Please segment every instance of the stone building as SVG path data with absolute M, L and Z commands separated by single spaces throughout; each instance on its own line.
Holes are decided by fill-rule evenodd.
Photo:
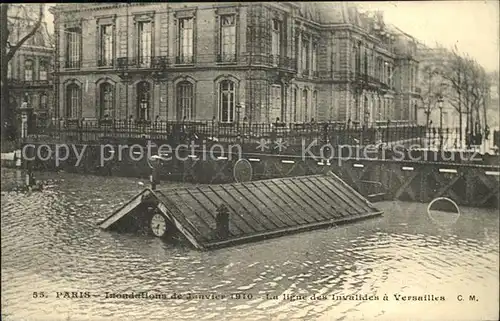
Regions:
M 414 99 L 417 62 L 414 58 L 414 40 L 394 27 L 385 25 L 381 14 L 362 13 L 351 3 L 302 3 L 286 2 L 264 3 L 249 2 L 199 3 L 173 3 L 128 3 L 60 4 L 53 7 L 56 45 L 55 82 L 58 117 L 69 119 L 90 119 L 183 120 L 196 121 L 216 119 L 221 122 L 274 122 L 277 118 L 286 122 L 331 121 L 372 123 L 378 121 L 396 120 L 415 121 Z
M 9 96 L 10 104 L 19 108 L 23 102 L 27 102 L 29 107 L 33 107 L 33 111 L 42 117 L 48 117 L 52 112 L 54 101 L 54 93 L 52 81 L 53 59 L 54 50 L 46 23 L 42 23 L 41 27 L 37 31 L 34 35 L 25 42 L 17 51 L 8 64 L 7 78 L 9 83 Z M 17 5 L 12 5 L 9 9 L 9 21 L 8 21 L 10 33 L 9 38 L 10 43 L 16 43 L 30 31 L 35 21 L 28 16 Z

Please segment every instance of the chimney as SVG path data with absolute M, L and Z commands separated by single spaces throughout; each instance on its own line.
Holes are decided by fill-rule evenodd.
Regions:
M 227 239 L 229 235 L 229 211 L 225 204 L 221 204 L 217 209 L 216 220 L 216 230 L 217 236 L 221 239 Z

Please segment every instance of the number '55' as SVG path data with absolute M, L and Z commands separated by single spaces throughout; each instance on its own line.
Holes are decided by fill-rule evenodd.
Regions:
M 45 298 L 46 296 L 44 292 L 33 292 L 33 298 Z

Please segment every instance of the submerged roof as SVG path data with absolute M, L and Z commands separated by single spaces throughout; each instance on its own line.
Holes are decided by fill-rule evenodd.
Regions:
M 224 246 L 311 229 L 369 217 L 382 214 L 371 203 L 331 172 L 326 175 L 319 175 L 277 179 L 221 185 L 157 190 L 146 189 L 101 223 L 101 228 L 108 229 L 129 213 L 138 205 L 146 194 L 154 196 L 159 203 L 158 207 L 164 214 L 195 247 L 201 249 Z M 221 239 L 215 232 L 217 210 L 223 203 L 229 211 L 229 232 L 226 239 Z

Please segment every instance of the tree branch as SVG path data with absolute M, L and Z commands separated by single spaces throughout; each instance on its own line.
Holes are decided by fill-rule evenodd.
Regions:
M 16 45 L 12 46 L 6 56 L 6 60 L 9 62 L 19 48 L 31 37 L 35 34 L 39 27 L 41 26 L 43 17 L 43 8 L 44 8 L 43 4 L 40 4 L 39 11 L 39 16 L 37 21 L 30 32 L 21 39 Z

